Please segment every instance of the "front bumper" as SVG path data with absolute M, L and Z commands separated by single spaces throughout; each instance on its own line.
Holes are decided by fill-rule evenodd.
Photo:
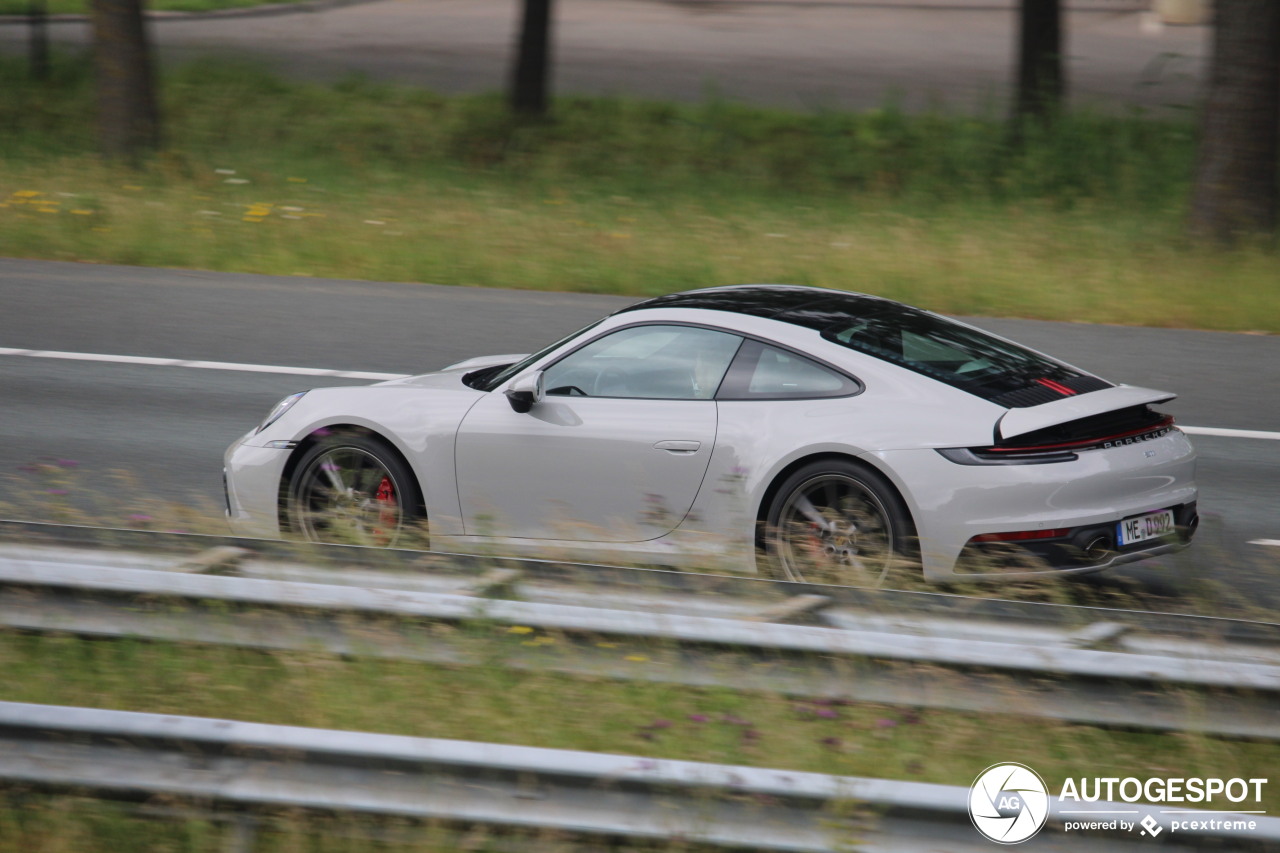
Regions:
M 248 538 L 280 538 L 279 499 L 282 477 L 290 455 L 290 449 L 255 446 L 246 443 L 254 435 L 250 433 L 237 440 L 225 451 L 223 473 L 227 520 L 235 535 Z

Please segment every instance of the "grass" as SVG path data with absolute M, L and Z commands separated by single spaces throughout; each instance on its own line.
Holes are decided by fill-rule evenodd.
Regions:
M 485 741 L 963 785 L 995 760 L 1018 760 L 1036 768 L 1047 779 L 1086 776 L 1263 776 L 1280 761 L 1280 745 L 1236 742 L 1197 735 L 1126 732 L 1019 717 L 790 699 L 776 694 L 516 671 L 496 665 L 453 667 L 313 653 L 269 652 L 124 640 L 88 640 L 0 633 L 0 664 L 11 676 L 2 692 L 5 700 L 240 719 L 258 722 Z M 557 642 L 557 638 L 481 624 L 462 629 L 474 645 L 499 659 L 505 646 Z M 1280 805 L 1275 791 L 1264 791 L 1264 808 Z M 651 657 L 661 659 L 665 650 L 655 645 Z M 1016 707 L 1016 687 L 1009 686 L 1011 705 Z
M 544 656 L 551 663 L 580 649 L 553 632 L 480 622 L 459 627 L 386 621 L 346 625 L 349 637 L 390 635 L 443 641 L 470 665 L 451 666 L 313 652 L 267 652 L 234 647 L 0 632 L 0 699 L 496 742 L 966 785 L 980 770 L 996 761 L 1017 760 L 1036 768 L 1053 786 L 1069 776 L 1261 777 L 1280 760 L 1280 745 L 1238 742 L 1188 733 L 1166 734 L 1120 731 L 999 714 L 989 715 L 855 703 L 799 700 L 760 691 L 695 687 L 507 668 L 503 660 Z M 233 828 L 229 817 L 198 804 L 158 797 L 136 807 L 10 788 L 0 803 L 0 849 L 115 853 L 125 837 L 138 849 L 199 853 L 219 851 Z M 126 481 L 110 490 L 112 501 L 98 501 L 72 460 L 48 460 L 28 466 L 18 483 L 48 517 L 68 522 L 217 532 L 222 522 L 210 511 L 135 497 Z M 449 827 L 285 812 L 263 815 L 253 851 L 308 851 L 505 849 L 498 837 L 469 835 L 465 845 Z M 1052 581 L 1000 590 L 1004 597 L 1126 607 L 1160 606 L 1122 588 Z M 593 657 L 616 657 L 616 667 L 661 668 L 675 653 L 665 643 L 599 642 L 584 645 Z M 1205 588 L 1186 603 L 1200 611 L 1213 606 L 1244 615 L 1247 603 L 1229 599 L 1229 591 Z M 991 689 L 1007 691 L 1010 709 L 1018 706 L 1019 686 L 994 678 Z M 939 684 L 942 673 L 906 669 L 903 677 L 927 677 Z M 150 600 L 139 607 L 164 613 L 165 603 Z M 542 840 L 562 851 L 564 840 Z M 1278 793 L 1267 790 L 1269 811 Z
M 0 141 L 0 240 L 9 256 L 278 274 L 643 295 L 724 283 L 774 280 L 873 292 L 951 313 L 1243 331 L 1280 332 L 1280 259 L 1268 244 L 1220 252 L 1186 244 L 1182 227 L 1195 147 L 1190 121 L 1077 114 L 1013 147 L 1002 122 L 984 117 L 904 114 L 891 106 L 861 114 L 792 114 L 713 101 L 697 106 L 581 98 L 560 98 L 550 123 L 514 124 L 497 97 L 446 97 L 354 79 L 329 87 L 287 82 L 251 68 L 204 63 L 177 71 L 164 80 L 168 147 L 140 172 L 104 164 L 92 152 L 90 88 L 84 62 L 61 59 L 48 86 L 32 86 L 17 62 L 0 63 L 0 122 L 10 130 Z

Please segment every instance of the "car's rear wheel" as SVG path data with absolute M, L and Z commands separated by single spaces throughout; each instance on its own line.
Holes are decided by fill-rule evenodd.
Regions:
M 777 572 L 784 579 L 814 583 L 862 586 L 884 586 L 894 573 L 909 562 L 909 548 L 913 533 L 909 515 L 893 486 L 879 473 L 850 461 L 832 459 L 816 461 L 795 471 L 779 486 L 766 518 L 765 544 Z
M 306 451 L 295 468 L 288 488 L 287 511 L 290 530 L 297 536 L 313 542 L 365 545 L 383 547 L 401 544 L 409 530 L 421 516 L 418 490 L 411 471 L 401 458 L 382 441 L 365 435 L 332 435 L 322 439 Z

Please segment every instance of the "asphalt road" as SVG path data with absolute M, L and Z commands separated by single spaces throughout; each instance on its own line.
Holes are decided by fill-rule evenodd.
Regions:
M 557 0 L 552 86 L 560 94 L 621 94 L 696 102 L 710 95 L 798 109 L 873 108 L 892 98 L 911 110 L 940 105 L 959 110 L 1001 110 L 1013 76 L 1016 19 L 1013 0 L 863 0 Z M 519 8 L 517 0 L 379 0 L 319 11 L 256 17 L 161 18 L 152 22 L 151 33 L 163 62 L 180 63 L 208 55 L 242 57 L 304 79 L 337 80 L 355 73 L 449 93 L 503 90 L 506 84 Z M 1066 4 L 1067 69 L 1072 97 L 1081 104 L 1187 107 L 1197 97 L 1208 52 L 1208 26 L 1159 26 L 1140 0 L 1086 0 Z M 80 48 L 88 44 L 89 28 L 83 23 L 61 23 L 50 29 L 57 44 Z M 25 27 L 0 25 L 0 53 L 19 55 L 25 50 Z
M 0 347 L 395 373 L 424 372 L 473 355 L 534 350 L 629 301 L 620 297 L 291 278 L 10 260 L 0 260 Z M 101 490 L 106 511 L 126 512 L 124 503 L 114 507 L 110 470 L 126 469 L 139 484 L 133 494 L 217 506 L 222 450 L 286 394 L 318 385 L 350 382 L 302 376 L 75 361 L 0 355 L 0 475 L 42 460 L 73 460 L 79 484 Z M 976 323 L 1118 381 L 1177 391 L 1181 398 L 1166 407 L 1185 425 L 1280 432 L 1280 337 L 979 318 Z M 1255 539 L 1280 540 L 1280 440 L 1197 437 L 1205 525 L 1198 545 L 1175 560 L 1145 563 L 1122 571 L 1146 584 L 1185 590 L 1199 573 L 1226 579 L 1247 569 L 1249 594 L 1280 601 L 1280 548 L 1248 544 Z M 0 500 L 22 498 L 4 484 Z

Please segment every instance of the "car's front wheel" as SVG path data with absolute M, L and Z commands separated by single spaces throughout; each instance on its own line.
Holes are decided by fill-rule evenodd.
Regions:
M 307 450 L 294 469 L 287 491 L 287 515 L 290 531 L 307 541 L 387 547 L 400 543 L 421 514 L 417 485 L 409 468 L 383 441 L 368 435 L 327 435 Z
M 846 460 L 820 460 L 796 470 L 779 486 L 766 517 L 765 545 L 779 575 L 785 579 L 814 583 L 862 586 L 884 586 L 895 569 L 907 563 L 913 532 L 909 515 L 894 487 L 878 472 Z

